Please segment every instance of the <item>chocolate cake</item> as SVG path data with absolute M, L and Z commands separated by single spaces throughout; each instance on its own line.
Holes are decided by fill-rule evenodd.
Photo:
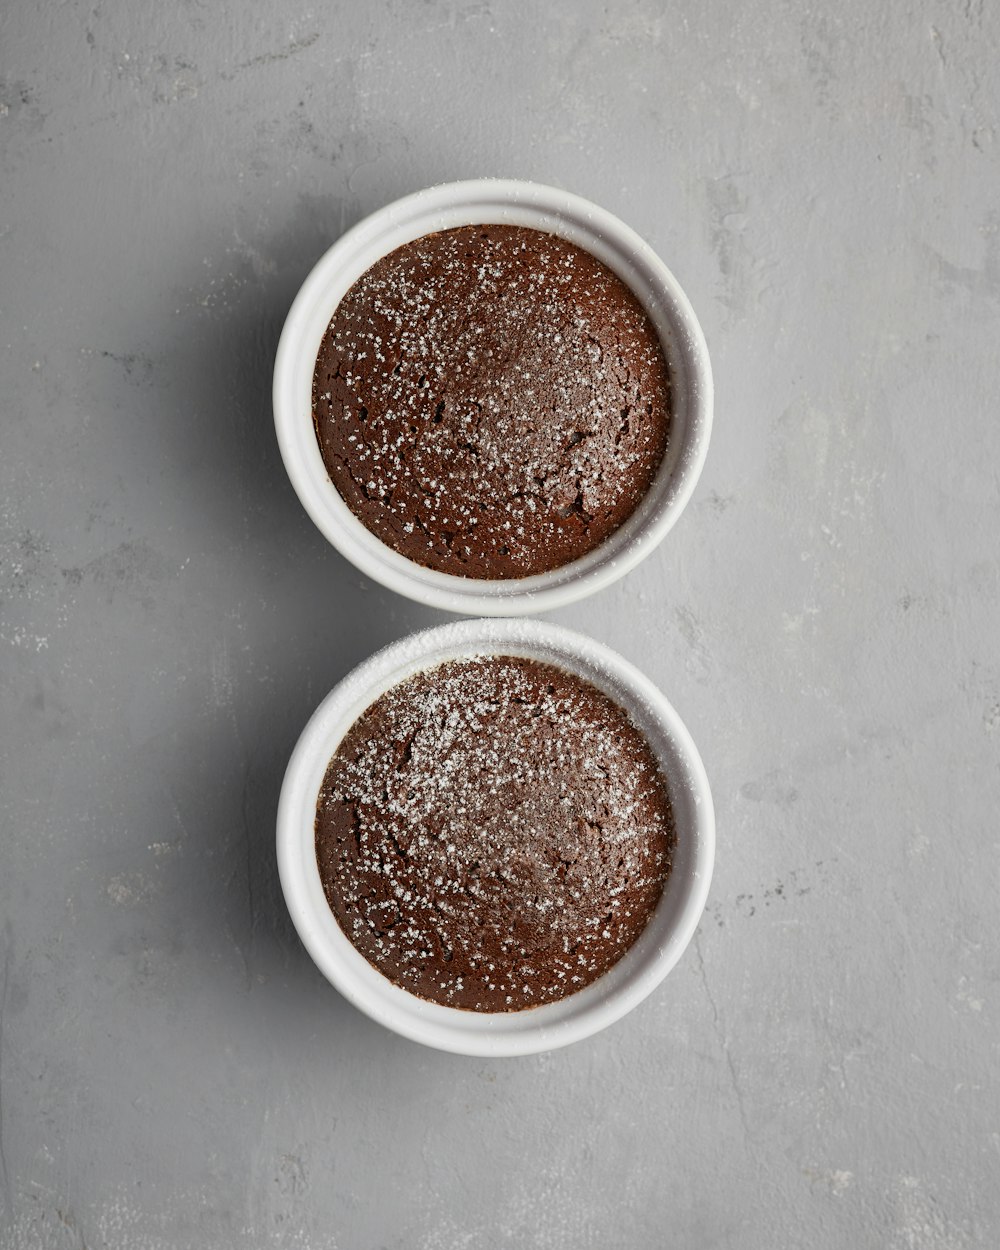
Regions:
M 390 547 L 426 567 L 472 578 L 516 579 L 561 567 L 596 548 L 632 514 L 650 486 L 665 453 L 670 425 L 670 379 L 657 331 L 631 290 L 591 254 L 556 236 L 523 227 L 483 225 L 441 231 L 404 245 L 378 261 L 344 296 L 323 338 L 313 375 L 313 418 L 322 457 L 334 485 L 358 519 Z
M 484 1012 L 518 1011 L 565 997 L 601 976 L 635 943 L 657 904 L 671 865 L 674 825 L 666 783 L 648 741 L 620 706 L 588 682 L 558 667 L 522 658 L 489 656 L 447 662 L 401 682 L 377 699 L 351 727 L 331 760 L 317 801 L 316 857 L 326 897 L 340 926 L 359 952 L 392 981 L 416 995 L 446 1005 Z

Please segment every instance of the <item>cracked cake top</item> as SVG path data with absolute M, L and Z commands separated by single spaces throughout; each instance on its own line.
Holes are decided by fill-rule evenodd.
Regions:
M 313 378 L 313 417 L 322 457 L 333 483 L 355 515 L 387 545 L 426 567 L 474 579 L 517 579 L 561 567 L 596 548 L 631 515 L 651 485 L 666 450 L 670 424 L 670 376 L 655 327 L 631 290 L 591 254 L 559 237 L 524 227 L 483 225 L 446 230 L 417 239 L 384 256 L 351 287 L 338 306 L 320 347 Z

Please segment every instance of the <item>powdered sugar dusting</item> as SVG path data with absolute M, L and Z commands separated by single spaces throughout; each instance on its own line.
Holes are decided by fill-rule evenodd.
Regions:
M 629 517 L 643 498 L 664 456 L 670 420 L 668 371 L 656 331 L 632 291 L 590 254 L 555 236 L 519 227 L 481 226 L 444 231 L 406 245 L 373 266 L 342 300 L 321 347 L 314 378 L 313 407 L 320 447 L 334 483 L 356 515 L 388 544 L 431 568 L 472 577 L 522 577 L 559 567 L 593 549 Z
M 420 672 L 388 691 L 361 716 L 339 747 L 324 780 L 317 812 L 317 856 L 329 902 L 344 931 L 368 959 L 399 984 L 429 999 L 475 1010 L 516 1010 L 560 998 L 588 984 L 618 960 L 642 931 L 663 890 L 675 832 L 666 784 L 647 741 L 621 708 L 592 685 L 560 668 L 520 657 L 476 656 Z

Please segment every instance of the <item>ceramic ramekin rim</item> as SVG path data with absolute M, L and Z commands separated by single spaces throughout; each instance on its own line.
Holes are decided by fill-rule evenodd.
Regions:
M 273 377 L 273 405 L 279 448 L 293 488 L 315 524 L 340 553 L 372 580 L 427 606 L 462 614 L 502 616 L 537 613 L 565 606 L 612 583 L 630 570 L 658 545 L 677 521 L 696 486 L 707 453 L 713 417 L 713 385 L 710 359 L 700 324 L 680 284 L 656 253 L 635 231 L 610 212 L 572 193 L 539 183 L 490 178 L 435 185 L 384 205 L 342 235 L 317 262 L 294 299 L 279 340 Z M 667 453 L 672 469 L 630 521 L 587 556 L 550 573 L 513 581 L 479 581 L 426 569 L 389 548 L 366 529 L 340 497 L 326 473 L 313 431 L 308 395 L 320 337 L 345 290 L 382 255 L 412 238 L 453 225 L 488 221 L 505 215 L 511 221 L 528 214 L 537 228 L 549 228 L 589 248 L 628 281 L 656 322 L 662 337 L 670 337 L 671 370 L 685 411 L 677 454 Z
M 615 1022 L 645 999 L 677 963 L 695 932 L 707 899 L 714 863 L 715 839 L 714 810 L 708 781 L 698 750 L 676 711 L 650 679 L 616 652 L 573 630 L 542 621 L 487 618 L 453 622 L 423 630 L 386 647 L 355 668 L 324 699 L 306 725 L 289 761 L 280 796 L 277 823 L 277 852 L 280 881 L 292 920 L 307 950 L 325 977 L 358 1009 L 396 1033 L 435 1048 L 461 1054 L 498 1057 L 522 1055 L 553 1049 L 585 1038 Z M 664 898 L 636 946 L 600 980 L 559 1002 L 521 1012 L 486 1015 L 429 1004 L 392 984 L 357 952 L 340 929 L 324 897 L 315 858 L 315 806 L 323 773 L 340 737 L 375 697 L 410 674 L 452 657 L 473 654 L 521 654 L 549 660 L 600 684 L 637 718 L 671 776 L 671 793 L 678 822 L 678 846 Z

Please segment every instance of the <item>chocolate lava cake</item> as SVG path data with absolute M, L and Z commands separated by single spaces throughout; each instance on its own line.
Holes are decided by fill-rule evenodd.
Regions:
M 669 372 L 656 329 L 630 288 L 590 253 L 555 235 L 519 226 L 480 225 L 444 230 L 407 243 L 379 260 L 351 287 L 338 306 L 322 341 L 314 371 L 312 405 L 318 445 L 332 482 L 357 518 L 390 547 L 427 568 L 476 579 L 517 579 L 562 567 L 595 549 L 630 517 L 650 487 L 665 454 L 672 417 Z
M 668 787 L 649 743 L 622 707 L 593 685 L 560 667 L 520 657 L 487 656 L 449 661 L 406 679 L 375 700 L 348 731 L 329 764 L 319 795 L 315 831 L 317 862 L 327 900 L 342 930 L 361 954 L 396 985 L 433 1002 L 481 1012 L 515 1011 L 554 1001 L 580 990 L 612 967 L 638 939 L 661 896 L 676 838 Z

